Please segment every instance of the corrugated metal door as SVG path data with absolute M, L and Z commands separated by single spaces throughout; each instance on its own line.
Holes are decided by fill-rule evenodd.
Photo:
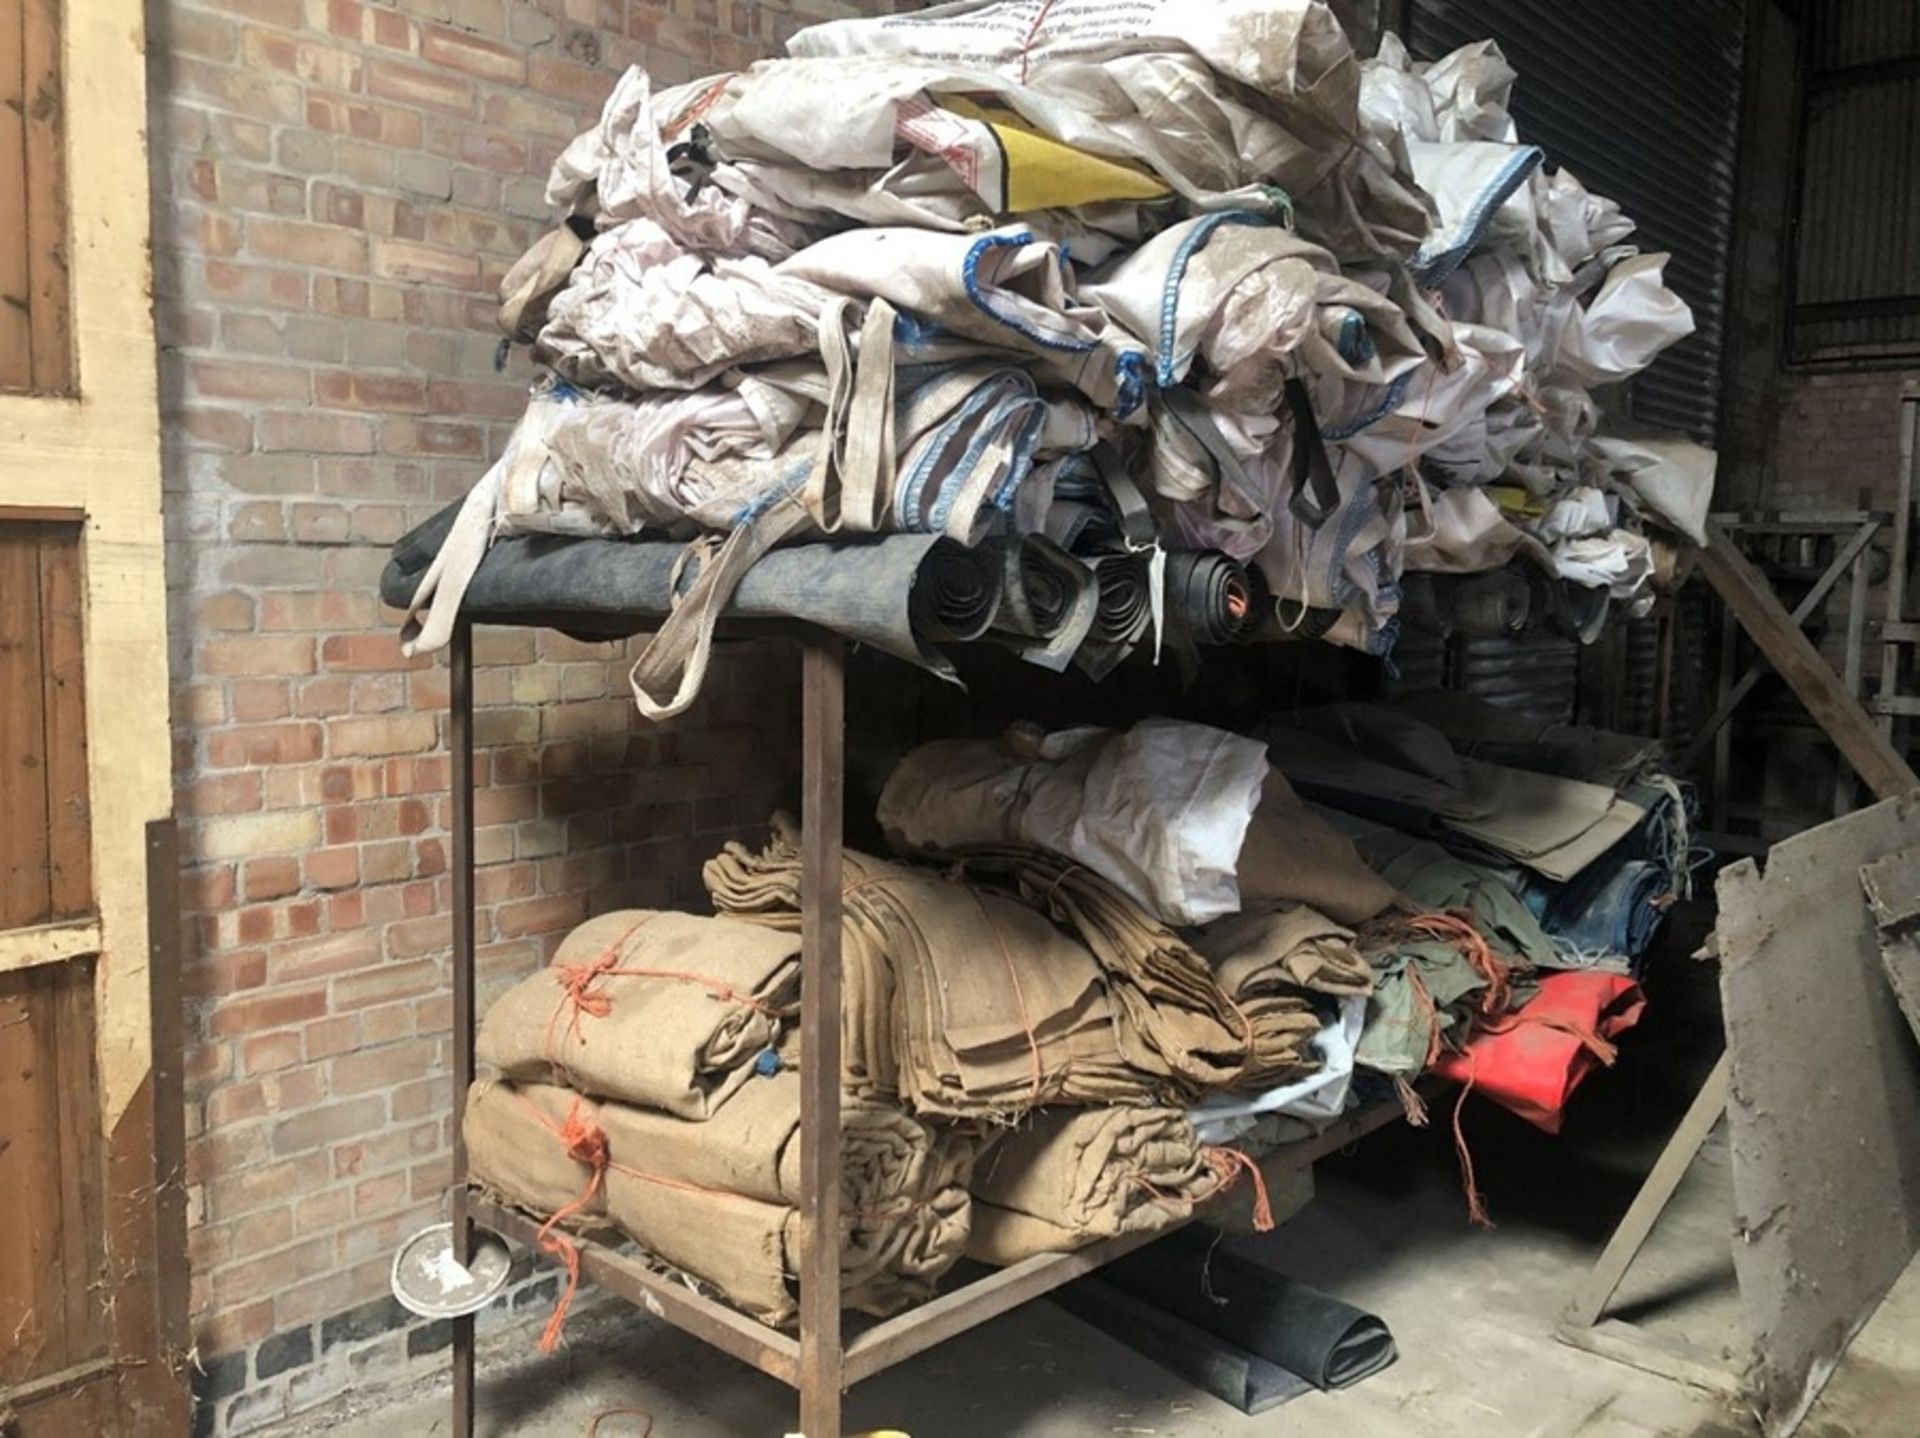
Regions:
M 1618 201 L 1639 224 L 1642 248 L 1672 252 L 1667 282 L 1693 306 L 1699 331 L 1670 350 L 1633 383 L 1631 404 L 1635 417 L 1712 440 L 1716 424 L 1725 283 L 1733 220 L 1743 22 L 1740 0 L 1611 0 L 1599 5 L 1561 0 L 1410 0 L 1408 46 L 1417 58 L 1433 59 L 1467 42 L 1494 37 L 1518 73 L 1511 107 L 1522 139 L 1543 147 L 1550 167 L 1567 167 L 1589 187 Z

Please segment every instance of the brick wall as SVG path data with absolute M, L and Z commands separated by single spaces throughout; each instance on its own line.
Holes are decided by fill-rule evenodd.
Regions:
M 391 540 L 470 487 L 518 414 L 529 374 L 522 359 L 495 374 L 491 294 L 501 272 L 544 225 L 543 178 L 557 149 L 591 120 L 619 69 L 639 61 L 665 82 L 748 63 L 800 23 L 783 0 L 398 0 L 160 0 L 151 28 L 158 320 L 161 337 L 178 796 L 186 869 L 187 1071 L 193 1327 L 203 1365 L 201 1429 L 242 1432 L 328 1395 L 368 1366 L 432 1354 L 434 1337 L 383 1338 L 403 1317 L 381 1298 L 396 1241 L 443 1214 L 449 1134 L 446 674 L 439 659 L 403 660 L 374 586 Z M 784 798 L 795 766 L 797 666 L 775 655 L 723 651 L 699 709 L 671 727 L 642 727 L 625 701 L 623 648 L 499 630 L 478 641 L 479 941 L 484 996 L 543 960 L 567 926 L 608 906 L 698 901 L 697 865 L 729 835 L 751 831 Z
M 1890 369 L 1835 372 L 1789 372 L 1779 379 L 1771 478 L 1766 505 L 1784 509 L 1851 509 L 1859 507 L 1863 490 L 1874 507 L 1892 508 L 1898 483 L 1900 394 L 1905 383 L 1920 382 L 1920 367 L 1905 370 Z

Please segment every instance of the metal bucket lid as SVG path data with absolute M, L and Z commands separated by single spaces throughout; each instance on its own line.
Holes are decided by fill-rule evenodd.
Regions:
M 471 1264 L 463 1267 L 453 1255 L 451 1222 L 441 1222 L 420 1230 L 401 1244 L 394 1257 L 390 1279 L 393 1295 L 408 1311 L 425 1318 L 456 1318 L 480 1311 L 500 1293 L 508 1280 L 511 1257 L 505 1241 L 485 1229 L 475 1228 Z

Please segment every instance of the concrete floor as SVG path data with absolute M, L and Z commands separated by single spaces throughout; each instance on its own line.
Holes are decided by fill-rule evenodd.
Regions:
M 1394 1126 L 1318 1169 L 1314 1203 L 1273 1236 L 1232 1242 L 1245 1254 L 1382 1316 L 1395 1333 L 1401 1357 L 1393 1367 L 1340 1394 L 1310 1393 L 1259 1418 L 1246 1418 L 1045 1301 L 1037 1301 L 859 1386 L 848 1399 L 847 1432 L 897 1428 L 917 1438 L 1094 1438 L 1107 1434 L 1189 1438 L 1263 1438 L 1326 1433 L 1409 1438 L 1741 1438 L 1753 1431 L 1733 1399 L 1560 1344 L 1552 1335 L 1562 1305 L 1616 1223 L 1698 1079 L 1647 1056 L 1700 1050 L 1682 1039 L 1701 1016 L 1681 1000 L 1652 1008 L 1640 1042 L 1575 1104 L 1565 1135 L 1549 1138 L 1485 1104 L 1469 1104 L 1466 1130 L 1496 1229 L 1476 1230 L 1466 1223 L 1446 1106 L 1425 1131 Z M 502 1334 L 483 1350 L 479 1432 L 489 1438 L 639 1438 L 652 1418 L 651 1438 L 779 1438 L 796 1422 L 792 1395 L 779 1384 L 622 1304 L 577 1313 L 565 1353 L 547 1361 L 533 1353 L 533 1329 Z M 1743 1348 L 1729 1246 L 1731 1194 L 1725 1145 L 1715 1136 L 1615 1298 L 1614 1315 L 1724 1359 L 1731 1373 Z M 1811 1438 L 1913 1438 L 1920 1421 L 1920 1268 L 1897 1287 L 1850 1352 L 1803 1431 Z M 395 1395 L 359 1395 L 301 1430 L 364 1438 L 448 1432 L 445 1380 Z

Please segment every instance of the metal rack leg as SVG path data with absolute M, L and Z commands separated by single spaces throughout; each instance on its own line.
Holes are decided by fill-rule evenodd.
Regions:
M 454 1257 L 464 1266 L 470 1261 L 473 1235 L 467 1207 L 467 1152 L 458 1118 L 474 1076 L 475 1005 L 474 998 L 474 807 L 472 725 L 472 636 L 469 622 L 457 622 L 449 650 L 449 718 L 447 739 L 450 755 L 450 851 L 452 930 L 452 1087 L 455 1121 L 451 1139 L 452 1179 L 452 1244 Z M 474 1317 L 454 1319 L 452 1338 L 453 1438 L 470 1438 L 474 1430 Z
M 840 1268 L 840 1072 L 842 825 L 844 778 L 844 646 L 837 637 L 810 634 L 803 640 L 802 917 L 801 1063 L 802 1067 L 800 1313 L 800 1425 L 805 1438 L 841 1438 L 841 1402 L 844 1385 Z

